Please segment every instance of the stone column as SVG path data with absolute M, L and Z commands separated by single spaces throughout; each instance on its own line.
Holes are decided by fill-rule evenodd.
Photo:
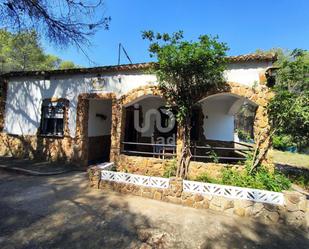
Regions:
M 78 99 L 77 113 L 76 120 L 76 131 L 75 144 L 73 147 L 73 152 L 74 156 L 73 156 L 75 163 L 76 163 L 81 166 L 87 166 L 88 162 L 88 130 L 89 100 L 87 99 L 82 98 L 82 96 L 79 96 Z
M 181 178 L 172 177 L 174 178 L 170 178 L 169 187 L 169 188 L 164 190 L 163 195 L 163 201 L 165 201 L 177 204 L 181 204 L 181 198 L 183 190 L 183 179 Z
M 125 130 L 125 114 L 124 107 L 117 100 L 113 100 L 112 113 L 112 121 L 111 140 L 110 161 L 114 162 L 116 166 L 119 160 L 120 153 L 122 146 L 121 141 L 123 141 L 123 138 Z
M 90 187 L 94 188 L 98 188 L 100 187 L 101 177 L 101 169 L 95 166 L 88 168 L 89 185 Z

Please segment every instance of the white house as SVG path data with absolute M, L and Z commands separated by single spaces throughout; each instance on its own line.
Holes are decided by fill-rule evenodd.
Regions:
M 0 155 L 10 155 L 22 157 L 39 157 L 47 159 L 72 161 L 85 165 L 96 162 L 113 160 L 118 163 L 131 157 L 155 158 L 160 159 L 176 153 L 177 137 L 177 123 L 170 130 L 162 132 L 158 128 L 159 119 L 164 129 L 168 123 L 164 100 L 157 87 L 156 76 L 146 72 L 152 63 L 135 64 L 62 70 L 42 71 L 11 72 L 1 76 L 2 89 L 0 111 Z M 250 54 L 246 55 L 228 57 L 229 64 L 225 74 L 227 85 L 226 91 L 207 96 L 199 101 L 193 120 L 192 137 L 196 154 L 195 160 L 210 159 L 209 154 L 205 152 L 203 147 L 212 146 L 220 160 L 225 161 L 236 161 L 244 156 L 235 149 L 240 148 L 235 137 L 235 116 L 244 104 L 253 106 L 256 111 L 253 134 L 256 136 L 263 129 L 269 127 L 265 108 L 269 95 L 265 74 L 275 59 L 275 55 L 264 55 Z M 133 120 L 138 114 L 138 125 L 143 128 L 149 120 L 150 125 L 147 129 L 137 130 Z M 160 119 L 155 116 L 160 115 Z

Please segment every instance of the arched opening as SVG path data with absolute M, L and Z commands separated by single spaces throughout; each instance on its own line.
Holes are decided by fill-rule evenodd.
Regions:
M 242 96 L 230 93 L 220 93 L 218 94 L 211 95 L 199 101 L 198 105 L 199 107 L 198 118 L 199 122 L 192 123 L 192 132 L 199 134 L 196 139 L 192 139 L 193 160 L 199 161 L 212 162 L 234 163 L 236 162 L 245 160 L 248 153 L 253 150 L 255 113 L 258 105 Z
M 167 108 L 165 100 L 161 97 L 157 95 L 147 94 L 149 95 L 144 95 L 124 105 L 122 113 L 123 117 L 123 128 L 121 152 L 122 154 L 138 156 L 164 158 L 172 158 L 176 153 L 176 147 L 177 125 L 175 115 L 175 113 Z

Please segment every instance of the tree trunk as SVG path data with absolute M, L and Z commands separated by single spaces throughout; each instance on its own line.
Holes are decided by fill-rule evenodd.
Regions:
M 176 176 L 185 179 L 187 179 L 189 170 L 189 167 L 192 156 L 190 145 L 190 140 L 191 122 L 191 118 L 189 115 L 185 120 L 183 127 L 182 139 L 183 147 L 180 159 L 178 163 L 177 172 Z

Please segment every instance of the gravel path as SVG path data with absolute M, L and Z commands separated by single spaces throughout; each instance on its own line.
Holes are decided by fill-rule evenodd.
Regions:
M 308 235 L 303 231 L 298 231 L 282 224 L 270 225 L 264 225 L 245 218 L 225 216 L 208 210 L 199 210 L 128 195 L 122 195 L 112 192 L 106 192 L 99 190 L 89 189 L 86 174 L 77 172 L 54 176 L 42 177 L 26 176 L 0 171 L 0 248 L 84 248 L 207 248 L 298 248 L 309 248 Z

